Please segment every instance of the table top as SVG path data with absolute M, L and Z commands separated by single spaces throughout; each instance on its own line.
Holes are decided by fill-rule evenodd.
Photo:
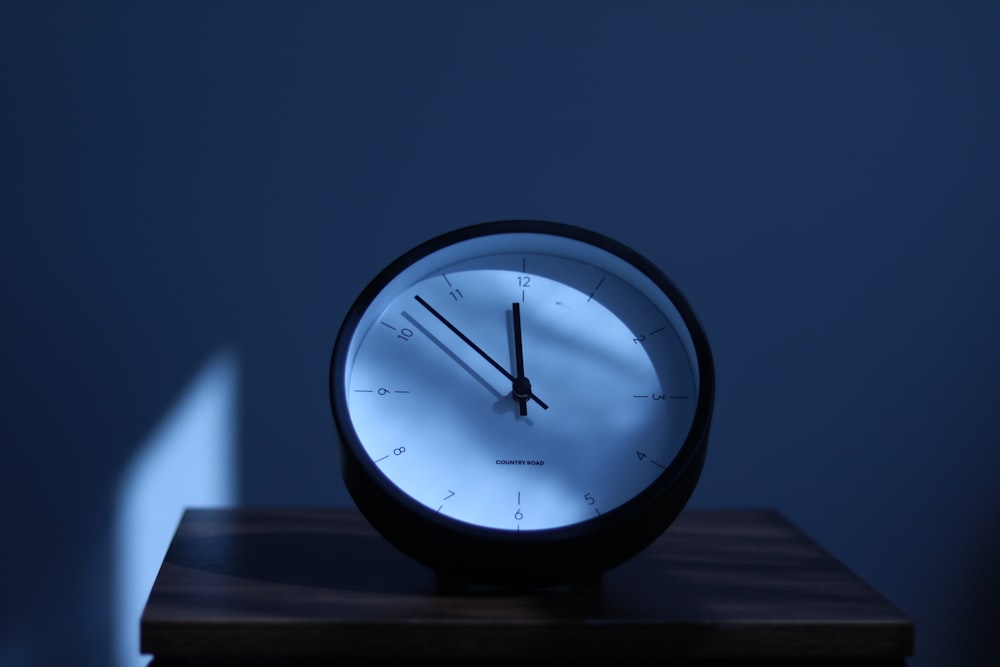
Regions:
M 520 590 L 468 585 L 444 580 L 387 544 L 355 509 L 309 508 L 187 509 L 152 588 L 141 622 L 141 649 L 162 664 L 187 657 L 362 658 L 582 657 L 718 659 L 792 657 L 902 660 L 913 651 L 914 626 L 907 616 L 777 512 L 769 509 L 691 509 L 684 511 L 662 537 L 637 556 L 587 584 Z

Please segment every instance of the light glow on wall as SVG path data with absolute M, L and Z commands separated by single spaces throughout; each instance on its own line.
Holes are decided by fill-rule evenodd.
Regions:
M 150 658 L 139 653 L 139 620 L 150 590 L 182 514 L 186 508 L 232 506 L 236 500 L 235 461 L 237 445 L 238 395 L 239 370 L 236 356 L 231 350 L 221 350 L 202 367 L 149 437 L 137 447 L 121 478 L 116 502 L 114 587 L 113 648 L 117 667 L 136 667 L 148 664 Z

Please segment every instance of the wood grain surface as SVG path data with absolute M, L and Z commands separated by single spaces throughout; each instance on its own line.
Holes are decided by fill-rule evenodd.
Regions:
M 151 592 L 141 620 L 141 651 L 155 656 L 157 666 L 188 658 L 278 659 L 309 658 L 470 658 L 759 659 L 821 658 L 901 661 L 913 651 L 914 625 L 908 617 L 774 510 L 686 510 L 657 542 L 631 560 L 594 581 L 578 585 L 527 590 L 500 589 L 447 582 L 394 549 L 354 509 L 242 508 L 238 509 L 190 509 L 184 514 Z

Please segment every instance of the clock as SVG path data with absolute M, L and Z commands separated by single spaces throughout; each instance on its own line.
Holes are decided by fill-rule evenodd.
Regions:
M 479 223 L 434 237 L 402 255 L 374 278 L 350 308 L 334 343 L 329 376 L 333 417 L 339 437 L 342 478 L 354 502 L 373 527 L 400 550 L 449 579 L 500 586 L 542 586 L 590 580 L 641 551 L 666 530 L 689 500 L 704 463 L 714 399 L 714 368 L 708 340 L 692 308 L 669 278 L 636 250 L 594 231 L 558 222 L 519 220 Z

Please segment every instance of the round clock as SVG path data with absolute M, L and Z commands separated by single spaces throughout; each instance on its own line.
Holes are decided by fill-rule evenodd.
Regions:
M 639 553 L 668 528 L 691 496 L 704 462 L 714 397 L 714 371 L 708 340 L 692 309 L 672 282 L 639 252 L 594 231 L 555 222 L 503 221 L 468 226 L 433 238 L 401 256 L 373 279 L 349 310 L 335 343 L 330 370 L 330 393 L 345 484 L 360 511 L 387 540 L 413 558 L 451 578 L 487 584 L 531 586 L 564 583 L 593 577 Z

